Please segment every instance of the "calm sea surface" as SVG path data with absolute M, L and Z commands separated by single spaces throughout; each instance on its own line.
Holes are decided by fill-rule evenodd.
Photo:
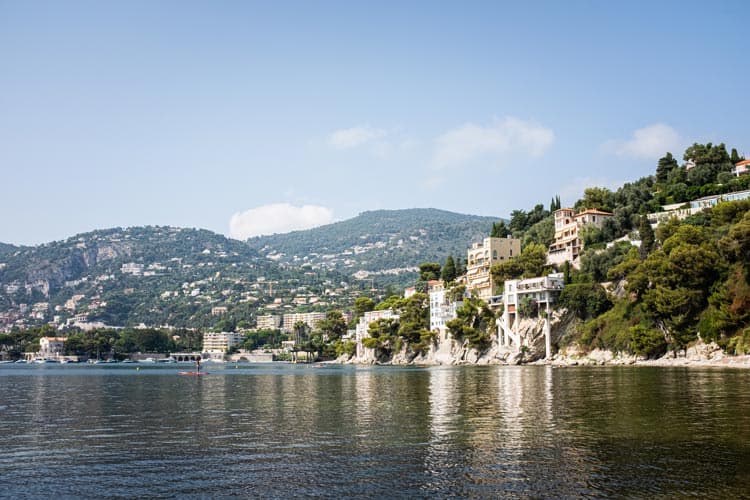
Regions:
M 483 367 L 417 368 L 284 365 L 210 365 L 210 374 L 202 377 L 177 376 L 178 366 L 108 365 L 0 365 L 0 497 L 129 497 L 278 497 L 301 496 L 346 497 L 700 497 L 731 498 L 750 496 L 750 372 L 738 370 L 641 367 Z

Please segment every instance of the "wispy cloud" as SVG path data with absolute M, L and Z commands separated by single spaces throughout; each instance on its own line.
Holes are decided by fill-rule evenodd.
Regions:
M 330 223 L 333 219 L 333 212 L 330 208 L 314 205 L 295 206 L 288 203 L 278 203 L 260 206 L 241 212 L 235 213 L 230 220 L 230 234 L 232 238 L 243 240 L 253 236 L 267 235 L 311 228 Z
M 635 130 L 629 140 L 614 140 L 608 141 L 602 146 L 605 151 L 612 152 L 618 156 L 648 159 L 657 159 L 664 155 L 667 151 L 674 152 L 681 150 L 685 142 L 676 130 L 668 125 L 661 123 L 657 123 Z
M 469 123 L 448 131 L 436 138 L 433 162 L 437 168 L 445 168 L 465 164 L 482 157 L 488 157 L 497 164 L 510 156 L 518 154 L 533 157 L 540 157 L 552 145 L 555 139 L 555 133 L 550 129 L 532 121 L 525 121 L 511 116 L 500 119 L 494 119 L 490 124 L 485 126 Z
M 386 137 L 386 131 L 378 128 L 374 128 L 368 125 L 361 125 L 350 128 L 337 130 L 331 133 L 328 137 L 328 144 L 335 149 L 342 150 L 356 148 Z

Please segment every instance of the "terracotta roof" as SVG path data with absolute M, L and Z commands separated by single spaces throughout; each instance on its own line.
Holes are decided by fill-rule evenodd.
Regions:
M 586 209 L 576 214 L 576 217 L 581 215 L 588 214 L 603 215 L 612 216 L 613 214 L 609 212 L 602 211 L 597 209 Z
M 750 160 L 744 160 L 735 164 L 736 167 L 745 166 L 750 166 Z

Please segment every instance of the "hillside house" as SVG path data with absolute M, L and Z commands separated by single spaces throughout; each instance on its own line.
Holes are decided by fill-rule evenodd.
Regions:
M 486 301 L 499 293 L 499 288 L 494 282 L 490 273 L 492 265 L 507 261 L 519 255 L 521 251 L 521 240 L 509 237 L 505 238 L 487 237 L 481 242 L 473 243 L 471 248 L 467 252 L 467 271 L 465 276 L 467 291 Z
M 576 214 L 573 208 L 562 208 L 554 212 L 555 232 L 555 238 L 548 251 L 548 264 L 558 265 L 568 261 L 576 265 L 578 259 L 583 250 L 583 242 L 581 230 L 584 226 L 590 225 L 601 227 L 605 220 L 612 217 L 612 213 L 594 209 L 586 209 Z
M 738 177 L 749 172 L 750 170 L 750 160 L 743 160 L 735 164 L 735 166 L 732 170 L 733 174 Z

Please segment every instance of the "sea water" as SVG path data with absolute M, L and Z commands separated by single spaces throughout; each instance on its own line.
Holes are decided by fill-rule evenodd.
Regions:
M 319 496 L 324 497 L 670 497 L 692 495 L 719 498 L 748 496 L 750 481 L 750 372 L 744 370 L 647 367 L 380 367 L 273 364 L 210 365 L 206 376 L 178 376 L 185 366 L 119 365 L 0 365 L 0 496 L 257 497 Z

